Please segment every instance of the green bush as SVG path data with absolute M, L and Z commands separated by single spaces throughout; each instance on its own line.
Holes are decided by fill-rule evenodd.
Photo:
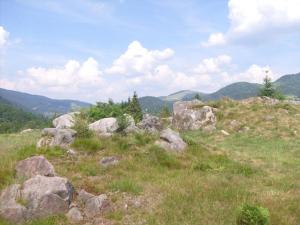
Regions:
M 81 112 L 81 113 L 75 115 L 75 117 L 74 126 L 72 128 L 78 133 L 76 134 L 78 138 L 87 138 L 92 136 L 92 132 L 89 130 L 88 125 L 87 117 L 86 117 L 85 113 Z
M 117 117 L 117 122 L 119 127 L 117 131 L 120 132 L 124 131 L 128 126 L 129 124 L 128 119 L 126 115 L 123 114 Z
M 237 218 L 237 225 L 268 225 L 270 221 L 270 218 L 269 211 L 267 208 L 263 208 L 263 207 L 246 204 L 244 204 L 239 210 Z

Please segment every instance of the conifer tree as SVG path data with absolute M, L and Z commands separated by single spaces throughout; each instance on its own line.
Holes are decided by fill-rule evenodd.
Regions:
M 138 98 L 138 96 L 136 92 L 134 92 L 134 94 L 128 105 L 128 106 L 127 110 L 130 115 L 134 117 L 135 122 L 139 122 L 142 118 L 143 115 L 142 110 L 139 103 Z

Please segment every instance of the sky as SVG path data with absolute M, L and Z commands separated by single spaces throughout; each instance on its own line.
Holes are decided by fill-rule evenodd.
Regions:
M 116 101 L 125 100 L 135 91 L 141 96 L 160 96 L 187 89 L 208 93 L 213 92 L 231 83 L 241 81 L 261 83 L 267 71 L 270 77 L 274 80 L 285 74 L 292 74 L 300 72 L 300 0 L 129 0 L 0 0 L 0 87 L 60 99 L 75 99 L 89 102 L 106 101 L 109 97 Z

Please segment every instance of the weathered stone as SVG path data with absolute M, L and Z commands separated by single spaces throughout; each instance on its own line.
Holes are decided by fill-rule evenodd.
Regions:
M 41 208 L 49 211 L 50 215 L 56 212 L 59 213 L 67 209 L 73 197 L 74 190 L 72 185 L 66 178 L 58 177 L 47 177 L 38 175 L 24 182 L 23 187 L 21 191 L 22 198 L 25 199 L 28 205 L 28 208 L 34 211 L 40 211 L 37 209 Z
M 43 156 L 34 156 L 18 162 L 16 167 L 17 175 L 17 176 L 26 178 L 27 179 L 35 176 L 36 175 L 51 176 L 55 176 L 55 173 L 53 165 Z
M 80 211 L 77 207 L 74 207 L 70 209 L 66 215 L 66 216 L 70 222 L 74 223 L 78 223 L 82 221 L 83 219 L 82 213 Z
M 89 129 L 101 135 L 108 136 L 117 131 L 119 127 L 118 123 L 116 118 L 110 117 L 112 118 L 104 118 L 97 121 L 89 125 Z
M 216 129 L 217 128 L 213 125 L 209 125 L 202 128 L 202 130 L 203 132 L 211 134 L 209 133 L 213 133 Z
M 173 119 L 172 123 L 174 127 L 180 130 L 197 130 L 201 128 L 203 128 L 210 125 L 215 126 L 216 122 L 216 117 L 214 113 L 214 109 L 212 107 L 208 106 L 204 106 L 202 102 L 198 100 L 194 100 L 190 101 L 181 101 L 174 103 L 173 108 Z
M 63 129 L 68 128 L 72 128 L 74 125 L 76 113 L 77 114 L 81 113 L 79 112 L 74 112 L 66 114 L 65 114 L 58 117 L 54 119 L 52 123 L 55 128 Z
M 137 127 L 150 133 L 155 133 L 162 130 L 163 129 L 163 125 L 158 117 L 150 115 L 151 114 L 144 114 L 143 117 L 142 121 L 140 121 L 137 125 Z
M 182 139 L 178 133 L 174 131 L 169 128 L 168 128 L 164 130 L 163 130 L 160 136 L 160 140 L 155 143 L 159 145 L 159 146 L 169 151 L 180 152 L 182 152 L 187 146 L 187 145 Z
M 43 147 L 50 147 L 57 146 L 66 147 L 71 144 L 74 140 L 76 135 L 76 131 L 71 129 L 67 129 L 49 128 L 45 128 L 44 130 L 43 128 L 42 135 L 43 137 L 38 141 L 37 146 L 38 148 Z
M 90 198 L 95 197 L 95 195 L 89 193 L 82 189 L 82 191 L 81 189 L 78 193 L 78 197 L 77 197 L 80 203 L 86 204 L 84 203 Z
M 84 212 L 87 217 L 93 217 L 99 214 L 100 214 L 108 208 L 109 204 L 109 202 L 107 196 L 104 194 L 97 196 L 87 199 L 87 201 L 85 203 Z
M 9 221 L 12 223 L 16 223 L 15 224 L 24 222 L 27 216 L 27 211 L 26 207 L 21 205 L 16 202 L 20 199 L 21 195 L 20 190 L 20 185 L 15 184 L 10 186 L 3 190 L 0 196 L 0 216 Z
M 111 157 L 105 157 L 100 160 L 100 162 L 101 166 L 106 167 L 104 168 L 115 165 L 119 163 L 119 159 L 118 158 L 114 156 L 109 156 Z

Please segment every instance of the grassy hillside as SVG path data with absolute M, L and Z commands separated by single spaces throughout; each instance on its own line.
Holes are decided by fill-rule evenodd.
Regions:
M 235 101 L 223 100 L 210 104 L 218 109 L 218 117 L 217 130 L 210 134 L 199 131 L 186 132 L 181 134 L 188 145 L 187 151 L 182 154 L 175 155 L 167 153 L 153 144 L 158 136 L 146 135 L 116 136 L 104 139 L 93 137 L 86 139 L 77 139 L 72 147 L 79 153 L 76 157 L 68 156 L 62 149 L 36 150 L 35 144 L 39 137 L 39 133 L 23 134 L 0 135 L 0 189 L 11 183 L 15 183 L 13 168 L 17 161 L 33 155 L 44 154 L 55 167 L 57 174 L 64 176 L 71 180 L 77 190 L 84 189 L 95 194 L 107 193 L 111 201 L 112 207 L 111 211 L 103 214 L 103 218 L 110 224 L 142 224 L 159 225 L 163 224 L 182 225 L 194 225 L 198 224 L 213 225 L 236 225 L 237 209 L 244 203 L 250 203 L 269 208 L 272 225 L 300 225 L 300 197 L 299 192 L 300 182 L 300 106 L 282 104 L 267 106 L 260 103 L 254 104 L 243 104 Z M 99 160 L 103 157 L 112 155 L 119 157 L 121 162 L 116 166 L 105 169 L 99 165 Z M 61 217 L 40 221 L 34 224 L 69 224 Z M 231 134 L 227 137 L 221 133 L 222 128 Z
M 296 97 L 300 98 L 300 73 L 293 75 L 287 75 L 282 77 L 275 82 L 275 84 L 278 88 L 283 93 L 286 95 L 298 96 Z
M 5 100 L 0 97 L 0 133 L 6 133 L 17 132 L 23 129 L 32 128 L 39 128 L 46 127 L 49 123 L 48 119 L 47 119 L 42 116 L 32 114 L 14 106 Z
M 43 96 L 35 95 L 14 91 L 4 89 L 0 88 L 0 97 L 8 102 L 21 108 L 26 111 L 33 112 L 33 113 L 42 114 L 46 116 L 52 115 L 56 113 L 61 114 L 69 112 L 73 109 L 83 107 L 87 107 L 91 105 L 88 103 L 72 100 L 61 100 L 51 99 Z

